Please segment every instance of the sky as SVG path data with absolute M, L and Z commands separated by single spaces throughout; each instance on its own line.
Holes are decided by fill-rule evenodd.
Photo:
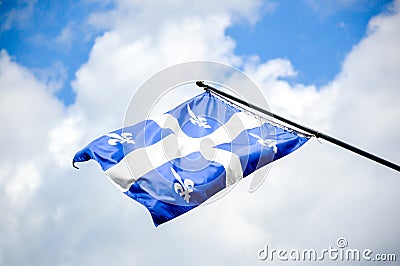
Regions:
M 129 101 L 136 89 L 155 73 L 175 64 L 199 60 L 210 60 L 234 66 L 248 75 L 261 90 L 272 111 L 319 130 L 390 160 L 399 164 L 400 108 L 398 104 L 400 77 L 400 1 L 332 0 L 269 1 L 249 0 L 187 2 L 180 0 L 157 1 L 97 0 L 71 1 L 3 1 L 0 5 L 0 117 L 3 130 L 0 141 L 0 265 L 258 265 L 262 264 L 281 265 L 280 261 L 260 261 L 256 253 L 266 245 L 276 249 L 323 249 L 335 245 L 338 238 L 345 237 L 351 248 L 370 249 L 377 253 L 395 253 L 399 261 L 400 229 L 399 173 L 325 142 L 312 139 L 299 150 L 274 164 L 265 182 L 255 193 L 248 193 L 249 180 L 243 180 L 224 197 L 212 204 L 198 208 L 155 229 L 149 215 L 142 206 L 130 200 L 113 186 L 94 162 L 83 164 L 78 172 L 70 166 L 74 153 L 96 137 L 122 126 Z M 379 265 L 397 265 L 389 262 L 370 262 Z M 311 262 L 293 262 L 297 265 L 307 265 Z

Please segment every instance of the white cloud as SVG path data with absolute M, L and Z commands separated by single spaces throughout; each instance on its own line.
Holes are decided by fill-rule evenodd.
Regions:
M 293 68 L 290 61 L 282 59 L 276 59 L 261 63 L 253 59 L 243 69 L 262 89 L 271 109 L 278 114 L 283 114 L 290 117 L 295 120 L 308 124 L 318 124 L 321 130 L 329 128 L 330 121 L 326 119 L 331 109 L 330 107 L 336 100 L 337 89 L 332 88 L 320 90 L 315 85 L 306 86 L 302 84 L 296 84 L 292 85 L 283 79 L 298 75 Z
M 58 61 L 54 63 L 49 67 L 45 68 L 39 68 L 31 69 L 34 74 L 38 79 L 40 83 L 44 83 L 48 91 L 52 93 L 59 91 L 64 85 L 66 81 L 67 77 L 67 72 L 66 68 L 62 62 Z
M 0 145 L 10 151 L 1 155 L 1 161 L 15 160 L 19 160 L 22 152 L 27 156 L 40 150 L 47 141 L 47 132 L 51 124 L 56 122 L 60 118 L 62 111 L 62 104 L 51 95 L 45 85 L 36 80 L 33 74 L 28 70 L 11 61 L 7 53 L 3 49 L 0 53 L 0 118 L 2 122 L 2 128 L 7 129 L 3 132 L 0 141 Z
M 72 85 L 77 93 L 76 106 L 103 106 L 103 108 L 85 108 L 85 117 L 97 124 L 100 119 L 105 129 L 112 127 L 120 127 L 128 103 L 127 101 L 132 95 L 134 88 L 138 88 L 150 76 L 168 66 L 188 61 L 199 60 L 214 60 L 236 65 L 240 64 L 240 58 L 233 54 L 234 44 L 230 38 L 224 35 L 224 31 L 229 24 L 229 19 L 224 16 L 217 16 L 199 17 L 188 17 L 182 22 L 175 23 L 169 22 L 162 25 L 163 30 L 161 34 L 149 32 L 134 40 L 125 37 L 124 29 L 117 28 L 98 38 L 91 52 L 89 61 L 77 73 L 77 78 Z M 102 90 L 101 94 L 97 93 Z
M 67 118 L 66 118 L 59 124 L 49 132 L 49 136 L 48 143 L 49 151 L 52 155 L 55 161 L 62 167 L 71 166 L 71 159 L 79 147 L 77 144 L 81 136 L 79 128 L 81 121 L 79 121 L 79 117 L 72 116 Z
M 41 179 L 37 169 L 32 161 L 27 164 L 19 165 L 14 175 L 12 173 L 8 173 L 9 179 L 7 180 L 6 191 L 6 195 L 10 200 L 10 205 L 14 208 L 19 207 L 20 204 L 26 203 L 26 200 L 31 196 L 31 192 L 33 191 L 40 185 Z
M 63 45 L 63 48 L 70 50 L 74 36 L 73 28 L 72 30 L 73 25 L 67 25 L 67 26 L 63 28 L 59 34 L 59 35 L 54 38 L 55 43 Z
M 112 28 L 113 30 L 118 29 L 124 32 L 131 32 L 130 36 L 126 36 L 126 39 L 133 37 L 137 37 L 138 35 L 152 31 L 155 35 L 163 30 L 162 25 L 169 21 L 174 22 L 178 22 L 194 16 L 206 17 L 215 15 L 222 16 L 227 16 L 232 20 L 237 22 L 243 19 L 252 23 L 256 22 L 260 14 L 260 9 L 265 12 L 274 10 L 275 6 L 269 2 L 262 3 L 262 1 L 254 0 L 244 2 L 236 0 L 232 1 L 215 1 L 209 0 L 205 1 L 188 3 L 187 1 L 178 0 L 158 1 L 147 1 L 145 4 L 141 1 L 135 1 L 117 0 L 115 4 L 116 7 L 108 12 L 97 13 L 92 15 L 90 21 L 95 26 L 108 29 Z
M 370 34 L 353 49 L 344 62 L 342 72 L 329 84 L 322 88 L 287 83 L 283 78 L 297 74 L 290 62 L 282 59 L 260 62 L 253 58 L 241 58 L 234 54 L 234 41 L 223 33 L 238 13 L 247 20 L 259 6 L 259 2 L 202 3 L 194 4 L 182 12 L 183 1 L 169 1 L 164 3 L 120 2 L 115 10 L 103 16 L 98 14 L 92 21 L 109 25 L 109 31 L 96 40 L 87 63 L 78 70 L 73 86 L 77 94 L 77 102 L 66 111 L 54 97 L 47 85 L 36 80 L 30 71 L 13 62 L 4 50 L 0 56 L 0 115 L 3 131 L 0 143 L 6 152 L 0 153 L 0 194 L 3 199 L 0 206 L 0 238 L 0 262 L 9 265 L 132 265 L 174 264 L 179 265 L 255 265 L 259 263 L 256 252 L 267 243 L 274 248 L 328 248 L 340 236 L 347 237 L 351 247 L 370 248 L 378 252 L 397 252 L 400 216 L 394 211 L 399 209 L 397 190 L 400 180 L 397 173 L 326 143 L 322 145 L 312 140 L 298 151 L 276 163 L 264 185 L 252 195 L 247 192 L 249 180 L 240 183 L 227 195 L 213 204 L 198 208 L 155 230 L 147 212 L 112 186 L 95 163 L 87 163 L 77 172 L 69 166 L 74 150 L 97 136 L 121 125 L 126 107 L 134 90 L 150 76 L 165 67 L 188 60 L 205 59 L 220 61 L 243 67 L 264 92 L 273 111 L 305 123 L 399 162 L 398 152 L 399 110 L 397 106 L 400 56 L 397 48 L 400 42 L 399 14 L 378 17 L 372 21 Z

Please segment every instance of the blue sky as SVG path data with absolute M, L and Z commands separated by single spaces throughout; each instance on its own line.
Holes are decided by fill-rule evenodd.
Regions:
M 74 79 L 76 71 L 87 59 L 94 40 L 101 32 L 93 28 L 87 23 L 88 17 L 92 12 L 99 11 L 110 6 L 104 6 L 99 3 L 92 3 L 85 1 L 40 1 L 3 1 L 0 6 L 1 12 L 1 22 L 2 26 L 0 36 L 1 49 L 5 49 L 13 57 L 15 61 L 33 70 L 39 78 L 49 81 L 56 79 L 61 79 L 63 84 L 59 91 L 55 94 L 67 104 L 73 102 L 74 96 L 69 83 Z
M 235 52 L 239 55 L 256 55 L 263 61 L 275 58 L 285 58 L 291 61 L 298 74 L 294 81 L 309 84 L 323 85 L 328 82 L 339 73 L 343 59 L 351 49 L 366 33 L 366 28 L 370 18 L 386 10 L 389 0 L 357 1 L 322 1 L 302 0 L 300 1 L 272 1 L 259 16 L 258 20 L 254 23 L 233 19 L 235 24 L 226 29 L 226 35 L 230 36 L 236 44 Z M 0 6 L 1 20 L 2 27 L 0 33 L 0 49 L 5 49 L 15 61 L 33 70 L 37 77 L 48 82 L 56 82 L 61 88 L 57 89 L 55 93 L 65 104 L 70 105 L 74 100 L 75 95 L 71 88 L 71 83 L 75 78 L 75 72 L 87 61 L 92 46 L 96 37 L 100 36 L 106 29 L 95 27 L 89 21 L 91 14 L 113 9 L 113 4 L 94 1 L 3 1 Z
M 299 74 L 297 81 L 309 84 L 323 85 L 339 73 L 342 61 L 353 45 L 357 44 L 366 33 L 367 25 L 371 17 L 383 12 L 390 1 L 385 0 L 361 1 L 302 1 L 276 1 L 276 8 L 271 12 L 266 12 L 255 25 L 244 24 L 235 25 L 227 30 L 227 34 L 236 40 L 237 44 L 236 51 L 240 54 L 248 55 L 253 54 L 257 55 L 264 60 L 275 58 L 286 58 L 290 60 Z

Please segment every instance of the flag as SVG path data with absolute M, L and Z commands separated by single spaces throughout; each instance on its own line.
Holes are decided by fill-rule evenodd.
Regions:
M 294 151 L 306 142 L 310 137 L 261 119 L 207 91 L 183 103 L 166 113 L 141 122 L 106 134 L 98 138 L 76 153 L 73 159 L 73 164 L 93 159 L 98 162 L 108 178 L 128 196 L 145 206 L 149 211 L 156 227 L 198 206 L 217 193 L 271 162 L 277 160 Z

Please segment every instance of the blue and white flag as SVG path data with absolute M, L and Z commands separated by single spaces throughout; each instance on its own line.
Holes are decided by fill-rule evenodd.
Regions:
M 114 183 L 127 195 L 145 206 L 149 211 L 156 226 L 168 221 L 200 205 L 215 194 L 269 163 L 291 153 L 305 143 L 309 138 L 298 133 L 261 120 L 233 106 L 208 92 L 204 92 L 162 115 L 104 135 L 93 141 L 77 153 L 73 159 L 73 163 L 87 161 L 91 159 L 97 161 L 110 179 Z

